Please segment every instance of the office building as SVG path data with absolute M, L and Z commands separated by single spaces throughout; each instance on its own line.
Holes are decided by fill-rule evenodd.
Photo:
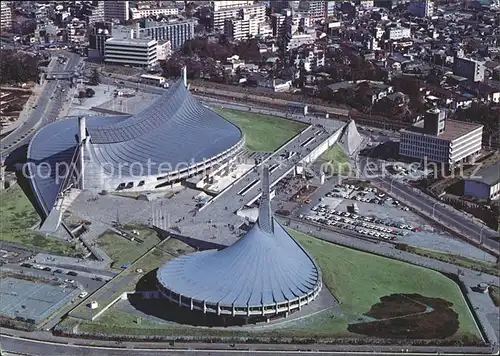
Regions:
M 391 40 L 395 40 L 406 39 L 411 38 L 411 32 L 410 28 L 404 27 L 398 24 L 399 25 L 390 27 L 386 30 L 387 32 L 387 37 Z
M 111 38 L 105 41 L 105 63 L 146 67 L 150 68 L 155 66 L 157 63 L 157 46 L 158 42 L 156 40 L 131 38 L 125 39 Z
M 105 21 L 116 21 L 122 23 L 129 20 L 130 16 L 130 6 L 128 5 L 131 3 L 127 0 L 121 1 L 113 1 L 107 0 L 104 4 L 104 15 Z
M 226 19 L 240 19 L 246 16 L 260 19 L 264 22 L 266 15 L 266 3 L 260 3 L 254 4 L 254 1 L 221 1 L 219 2 L 215 1 L 211 3 L 213 7 L 211 22 L 213 29 L 217 31 L 223 31 L 225 26 Z
M 460 162 L 473 160 L 481 151 L 482 141 L 483 125 L 446 119 L 445 111 L 435 108 L 428 111 L 423 119 L 414 124 L 407 129 L 401 130 L 399 153 L 404 156 L 432 162 L 441 163 L 452 166 Z
M 328 1 L 324 0 L 311 0 L 307 1 L 300 1 L 299 9 L 307 13 L 308 17 L 314 21 L 319 20 L 324 20 L 327 14 Z
M 130 10 L 131 16 L 134 20 L 152 16 L 158 16 L 160 15 L 165 16 L 178 15 L 180 10 L 176 7 L 167 6 L 169 7 L 155 7 L 137 8 L 133 8 Z
M 469 79 L 475 82 L 480 82 L 484 81 L 485 69 L 485 62 L 467 58 L 459 57 L 458 56 L 454 58 L 453 67 L 453 74 L 464 77 Z
M 87 3 L 85 5 L 84 12 L 84 16 L 85 20 L 89 26 L 92 25 L 97 22 L 103 22 L 105 17 L 104 12 L 104 5 L 105 1 L 100 1 L 94 0 Z
M 170 41 L 171 43 L 172 50 L 176 50 L 182 47 L 186 41 L 194 38 L 195 27 L 196 23 L 196 19 L 189 19 L 178 17 L 172 17 L 161 21 L 156 21 L 148 19 L 144 19 L 141 23 L 142 27 L 138 28 L 138 37 L 143 38 L 151 38 L 160 41 Z
M 10 30 L 12 27 L 12 9 L 11 7 L 12 5 L 10 1 L 0 1 L 0 30 Z
M 113 26 L 111 22 L 96 22 L 89 32 L 89 57 L 104 57 L 105 45 L 106 40 L 112 37 Z M 93 49 L 96 53 L 90 53 Z
M 408 4 L 408 11 L 412 16 L 431 18 L 434 14 L 434 5 L 433 1 L 429 0 L 426 0 L 422 1 L 413 1 Z

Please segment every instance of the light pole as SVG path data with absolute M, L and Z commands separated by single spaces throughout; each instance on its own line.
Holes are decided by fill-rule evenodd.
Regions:
M 432 208 L 432 216 L 434 219 L 435 211 L 435 207 L 437 203 L 438 205 L 438 202 L 434 202 Z
M 487 226 L 483 225 L 480 230 L 480 240 L 479 242 L 481 247 L 483 244 L 483 235 L 482 233 L 483 229 Z

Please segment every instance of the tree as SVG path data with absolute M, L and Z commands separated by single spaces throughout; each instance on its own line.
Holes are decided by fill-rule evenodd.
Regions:
M 93 89 L 89 88 L 87 88 L 85 92 L 85 95 L 89 98 L 93 97 L 95 95 L 95 91 Z
M 98 68 L 93 68 L 91 76 L 89 80 L 90 85 L 98 85 L 100 82 L 100 75 L 97 69 Z

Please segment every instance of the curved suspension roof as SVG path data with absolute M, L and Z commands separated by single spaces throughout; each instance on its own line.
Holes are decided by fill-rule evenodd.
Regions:
M 161 174 L 166 175 L 178 169 L 183 169 L 204 162 L 230 150 L 242 142 L 243 134 L 239 128 L 204 106 L 192 96 L 180 79 L 160 98 L 144 111 L 132 116 L 109 117 L 99 116 L 87 118 L 87 130 L 90 141 L 86 146 L 86 156 L 91 162 L 87 166 L 100 167 L 99 171 L 111 178 L 119 171 L 120 177 L 148 175 L 153 176 Z M 52 123 L 39 130 L 33 138 L 28 148 L 28 163 L 31 179 L 31 183 L 40 204 L 47 214 L 51 210 L 64 179 L 57 178 L 65 173 L 55 167 L 70 163 L 78 144 L 78 120 L 74 118 Z
M 199 301 L 237 308 L 252 308 L 292 301 L 310 294 L 316 289 L 321 280 L 319 269 L 309 255 L 288 233 L 271 214 L 268 189 L 268 175 L 266 170 L 263 177 L 263 195 L 261 199 L 259 219 L 246 235 L 232 245 L 222 250 L 212 250 L 197 252 L 176 258 L 159 268 L 157 275 L 158 282 L 166 289 L 177 294 Z

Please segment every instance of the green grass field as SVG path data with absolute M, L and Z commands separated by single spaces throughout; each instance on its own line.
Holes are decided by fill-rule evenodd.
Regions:
M 124 292 L 129 291 L 134 291 L 138 282 L 148 273 L 171 259 L 175 258 L 177 254 L 169 252 L 181 250 L 188 252 L 194 251 L 191 247 L 175 239 L 166 239 L 158 244 L 157 246 L 150 249 L 147 253 L 143 252 L 142 256 L 133 263 L 132 266 L 124 270 L 114 278 L 107 284 L 90 296 L 82 303 L 70 313 L 71 316 L 89 320 L 103 308 Z M 98 308 L 92 310 L 86 305 L 89 299 L 96 300 L 99 304 Z M 142 269 L 142 273 L 137 271 Z
M 237 125 L 243 132 L 245 136 L 247 149 L 254 151 L 269 152 L 274 152 L 281 146 L 308 126 L 304 124 L 277 117 L 230 109 L 226 109 L 214 108 L 214 110 L 226 119 Z
M 348 174 L 350 170 L 349 158 L 338 144 L 336 144 L 331 147 L 325 152 L 321 155 L 320 159 L 324 161 L 329 163 L 331 168 L 331 172 L 335 174 Z
M 154 246 L 160 242 L 160 239 L 155 231 L 144 227 L 131 225 L 124 227 L 124 230 L 130 232 L 135 229 L 141 234 L 137 237 L 145 241 L 142 243 L 135 241 L 131 241 L 111 231 L 109 231 L 100 236 L 96 241 L 97 243 L 113 261 L 110 267 L 119 268 L 125 264 L 132 263 L 138 258 Z
M 454 281 L 435 271 L 405 263 L 339 246 L 310 237 L 292 230 L 293 236 L 313 255 L 322 270 L 324 283 L 336 298 L 342 302 L 342 310 L 354 317 L 359 316 L 367 312 L 381 297 L 395 293 L 417 293 L 427 297 L 441 298 L 453 303 L 452 309 L 459 314 L 460 329 L 454 337 L 479 337 L 479 333 L 461 292 L 459 288 Z
M 437 251 L 414 246 L 405 245 L 402 250 L 422 256 L 453 264 L 458 266 L 475 270 L 483 272 L 489 274 L 499 276 L 500 274 L 499 265 L 496 263 L 485 261 L 478 260 L 466 257 Z
M 500 306 L 500 287 L 491 285 L 489 288 L 489 293 L 493 301 L 496 306 Z
M 68 244 L 52 238 L 40 235 L 29 229 L 41 222 L 37 213 L 19 185 L 17 184 L 7 189 L 0 191 L 0 240 L 20 244 L 26 247 L 53 253 L 70 256 L 78 256 L 78 251 L 73 244 Z

